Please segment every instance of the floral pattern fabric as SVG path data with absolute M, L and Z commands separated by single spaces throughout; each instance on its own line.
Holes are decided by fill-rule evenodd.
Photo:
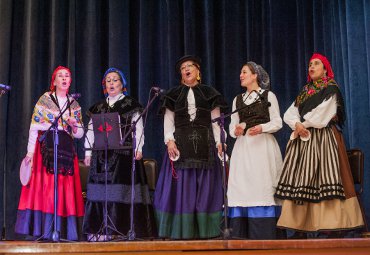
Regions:
M 36 129 L 40 130 L 44 130 L 48 129 L 55 119 L 55 117 L 59 115 L 60 111 L 57 105 L 53 101 L 50 96 L 50 92 L 45 92 L 40 98 L 36 104 L 33 113 L 31 122 L 31 126 L 37 127 Z M 76 119 L 78 123 L 81 123 L 81 108 L 75 100 L 71 105 L 71 111 L 67 110 L 64 112 L 63 117 L 58 120 L 58 126 L 64 128 L 62 129 L 68 132 L 68 124 L 66 120 L 70 115 Z M 72 100 L 74 99 L 69 99 Z
M 327 77 L 324 77 L 316 81 L 312 81 L 305 85 L 300 93 L 297 97 L 295 102 L 295 106 L 298 106 L 304 102 L 309 98 L 318 93 L 323 89 L 329 86 L 330 85 L 338 86 L 334 80 Z

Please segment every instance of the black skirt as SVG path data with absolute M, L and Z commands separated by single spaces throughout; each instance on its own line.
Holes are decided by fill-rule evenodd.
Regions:
M 105 158 L 104 151 L 94 151 L 92 155 L 91 166 L 89 173 L 87 187 L 87 199 L 83 228 L 84 234 L 93 234 L 126 235 L 130 229 L 130 218 L 131 199 L 132 153 L 129 151 L 118 151 L 108 150 L 107 175 L 105 173 Z M 153 209 L 146 178 L 143 160 L 135 160 L 134 203 L 133 223 L 136 237 L 143 238 L 151 238 L 156 236 L 157 231 L 154 218 Z M 101 232 L 104 221 L 104 210 L 105 200 L 107 200 L 107 213 L 109 217 L 108 224 L 109 227 L 107 232 Z M 105 186 L 105 179 L 107 176 L 107 186 Z

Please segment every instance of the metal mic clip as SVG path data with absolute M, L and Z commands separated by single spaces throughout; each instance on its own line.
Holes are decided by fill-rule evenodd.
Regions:
M 11 90 L 11 86 L 2 84 L 0 84 L 0 90 L 4 90 L 8 91 Z
M 70 94 L 70 98 L 71 97 L 76 100 L 77 99 L 81 97 L 81 94 L 79 93 L 72 93 L 74 94 Z
M 156 93 L 162 94 L 166 91 L 165 90 L 158 87 L 152 87 L 151 89 Z

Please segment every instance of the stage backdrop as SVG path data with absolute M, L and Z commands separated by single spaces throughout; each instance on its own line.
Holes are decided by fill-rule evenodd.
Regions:
M 122 69 L 128 79 L 128 93 L 145 105 L 149 98 L 148 91 L 153 86 L 168 89 L 178 84 L 179 80 L 174 67 L 176 60 L 184 54 L 198 54 L 202 59 L 201 69 L 204 83 L 214 86 L 225 96 L 230 105 L 236 95 L 241 92 L 239 77 L 242 64 L 251 60 L 263 65 L 270 74 L 272 89 L 279 99 L 281 115 L 286 110 L 306 81 L 308 60 L 314 51 L 325 54 L 331 62 L 346 103 L 347 120 L 344 132 L 348 148 L 361 148 L 365 153 L 365 193 L 363 198 L 369 221 L 370 211 L 370 110 L 369 92 L 370 74 L 370 1 L 358 0 L 303 0 L 254 0 L 249 1 L 225 0 L 114 0 L 108 1 L 76 0 L 0 0 L 0 83 L 12 85 L 12 90 L 0 99 L 0 196 L 3 200 L 0 213 L 0 222 L 5 228 L 6 239 L 15 238 L 13 230 L 21 185 L 18 178 L 18 171 L 21 160 L 26 154 L 29 125 L 33 107 L 40 95 L 48 89 L 52 70 L 59 65 L 69 66 L 73 73 L 72 92 L 81 92 L 82 96 L 79 101 L 84 111 L 102 97 L 101 79 L 105 70 L 112 66 Z M 145 132 L 144 156 L 161 161 L 164 150 L 162 131 L 162 118 L 158 114 L 159 98 L 150 109 Z M 276 135 L 283 153 L 288 139 L 289 131 L 286 126 Z M 79 156 L 83 158 L 82 143 L 78 142 Z M 234 141 L 228 139 L 230 151 Z

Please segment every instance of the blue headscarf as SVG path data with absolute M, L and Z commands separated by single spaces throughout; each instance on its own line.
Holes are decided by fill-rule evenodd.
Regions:
M 106 89 L 105 79 L 108 74 L 114 72 L 118 74 L 119 75 L 123 86 L 122 87 L 122 92 L 124 95 L 128 95 L 127 91 L 126 86 L 127 83 L 124 75 L 122 71 L 116 68 L 112 67 L 108 69 L 107 69 L 105 73 L 104 74 L 102 82 L 103 92 L 106 98 L 107 96 L 108 98 L 108 93 Z

